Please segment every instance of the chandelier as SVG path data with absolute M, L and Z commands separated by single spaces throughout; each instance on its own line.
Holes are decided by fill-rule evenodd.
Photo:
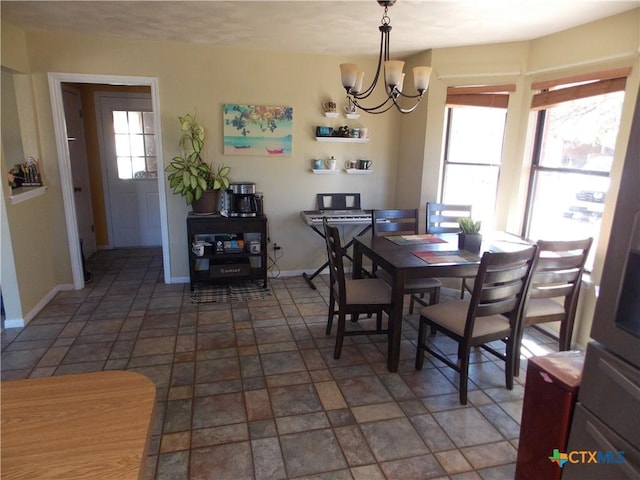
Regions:
M 377 0 L 379 5 L 385 8 L 379 28 L 381 34 L 380 49 L 376 73 L 370 86 L 363 90 L 364 72 L 360 72 L 357 65 L 348 63 L 340 65 L 342 82 L 347 94 L 347 98 L 350 108 L 352 104 L 366 112 L 374 114 L 384 113 L 394 106 L 403 114 L 412 112 L 418 105 L 428 87 L 432 67 L 424 66 L 413 67 L 413 80 L 417 94 L 410 94 L 402 92 L 405 74 L 403 73 L 404 61 L 390 60 L 389 49 L 389 43 L 391 27 L 387 9 L 394 4 L 397 0 Z M 366 107 L 360 103 L 366 99 L 375 91 L 380 76 L 384 77 L 386 99 L 378 105 Z M 402 108 L 400 98 L 411 99 L 417 99 L 413 105 L 408 108 Z M 383 67 L 385 72 L 380 73 Z

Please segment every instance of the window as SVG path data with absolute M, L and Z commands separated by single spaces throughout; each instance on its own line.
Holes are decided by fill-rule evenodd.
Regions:
M 624 83 L 617 78 L 612 80 L 582 81 L 571 84 L 553 85 L 534 96 L 533 109 L 539 109 L 537 122 L 524 235 L 533 240 L 541 239 L 558 240 L 589 237 L 594 237 L 594 245 L 586 265 L 587 270 L 591 270 L 603 212 L 609 186 L 609 179 L 624 97 Z
M 492 225 L 495 206 L 500 164 L 501 163 L 506 113 L 506 109 L 469 106 L 457 106 L 448 108 L 442 196 L 442 202 L 452 204 L 471 204 L 474 219 L 482 221 L 484 226 Z
M 157 162 L 155 142 L 155 129 L 153 119 L 153 112 L 133 111 L 114 111 L 113 116 L 118 174 L 119 179 L 134 179 L 157 178 Z

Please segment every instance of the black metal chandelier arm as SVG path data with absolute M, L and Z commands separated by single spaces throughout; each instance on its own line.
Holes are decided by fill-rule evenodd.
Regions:
M 388 60 L 388 33 L 392 27 L 388 26 L 382 25 L 379 27 L 381 34 L 380 47 L 376 72 L 371 84 L 363 92 L 352 92 L 348 91 L 347 93 L 355 98 L 363 99 L 366 98 L 373 93 L 377 84 L 381 72 L 383 72 L 383 61 Z M 387 39 L 385 43 L 385 38 Z
M 352 100 L 355 105 L 362 110 L 368 113 L 373 114 L 379 114 L 384 113 L 389 110 L 395 105 L 397 109 L 399 107 L 393 102 L 391 98 L 387 98 L 384 102 L 374 107 L 365 107 L 361 105 L 354 100 Z M 386 104 L 386 108 L 382 109 Z

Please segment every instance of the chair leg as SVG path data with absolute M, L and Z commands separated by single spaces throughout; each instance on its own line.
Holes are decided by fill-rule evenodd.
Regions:
M 571 349 L 571 343 L 573 327 L 573 323 L 570 319 L 566 319 L 561 322 L 559 338 L 559 351 L 566 351 Z
M 463 352 L 461 357 L 459 357 L 460 365 L 460 386 L 459 384 L 460 392 L 460 402 L 463 406 L 467 404 L 468 380 L 469 361 L 470 353 L 470 346 L 464 345 L 462 349 L 459 349 L 459 355 L 461 350 Z
M 341 352 L 343 344 L 345 329 L 345 313 L 339 313 L 338 318 L 336 341 L 334 352 L 334 359 L 339 359 L 341 355 Z
M 421 316 L 419 322 L 419 327 L 417 344 L 415 364 L 415 370 L 421 370 L 423 366 L 424 358 L 425 353 L 424 348 L 426 341 L 426 321 L 423 321 L 424 317 Z
M 509 338 L 507 342 L 505 356 L 505 383 L 508 390 L 513 390 L 514 366 L 514 360 L 517 353 L 514 348 L 515 338 Z
M 460 295 L 460 299 L 464 299 L 465 289 L 465 280 L 466 279 L 462 278 L 461 290 Z
M 376 313 L 376 328 L 378 332 L 382 331 L 382 310 L 378 310 Z
M 415 301 L 414 298 L 414 294 L 411 294 L 410 297 L 409 310 L 409 314 L 413 314 L 414 305 Z
M 431 291 L 430 296 L 430 305 L 434 305 L 439 303 L 440 293 L 440 289 L 441 288 L 437 287 Z

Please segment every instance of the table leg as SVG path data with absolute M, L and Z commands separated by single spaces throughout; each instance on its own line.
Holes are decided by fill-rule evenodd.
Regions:
M 389 320 L 389 328 L 391 332 L 388 344 L 388 370 L 391 372 L 397 372 L 399 363 L 402 330 L 403 310 L 403 305 L 405 282 L 406 272 L 403 270 L 396 270 L 393 275 L 392 298 L 392 314 Z

